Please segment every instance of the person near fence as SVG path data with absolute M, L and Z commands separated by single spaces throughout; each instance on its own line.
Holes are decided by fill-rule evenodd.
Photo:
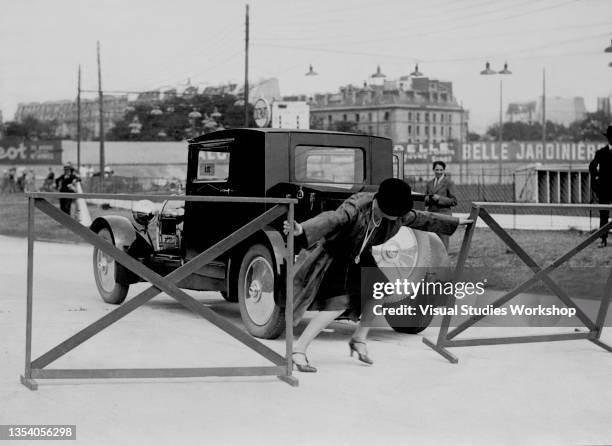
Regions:
M 457 205 L 457 199 L 454 191 L 455 187 L 453 182 L 446 174 L 446 164 L 442 161 L 433 161 L 434 178 L 426 183 L 425 202 L 426 210 L 430 212 L 452 215 L 451 208 Z M 437 234 L 439 235 L 447 250 L 449 245 L 449 236 L 445 234 Z
M 381 183 L 377 193 L 358 193 L 345 200 L 336 210 L 324 212 L 302 223 L 294 222 L 294 234 L 296 238 L 296 247 L 305 249 L 298 258 L 294 279 L 295 323 L 299 322 L 307 309 L 319 311 L 310 321 L 295 344 L 293 358 L 296 368 L 302 372 L 316 372 L 316 368 L 310 365 L 307 356 L 307 349 L 316 336 L 337 318 L 342 317 L 356 320 L 362 315 L 361 321 L 349 342 L 351 356 L 356 353 L 359 360 L 368 364 L 374 363 L 368 355 L 366 341 L 374 303 L 373 299 L 364 302 L 366 308 L 361 309 L 361 267 L 378 267 L 371 253 L 371 247 L 382 244 L 391 238 L 404 226 L 426 231 L 452 234 L 458 225 L 469 222 L 448 216 L 413 210 L 413 203 L 410 186 L 400 179 L 388 178 Z M 284 221 L 284 232 L 289 232 L 289 223 Z
M 63 168 L 63 174 L 58 177 L 55 181 L 56 188 L 59 192 L 76 193 L 76 183 L 80 180 L 79 176 L 75 173 L 70 164 L 66 164 Z M 71 208 L 73 199 L 69 198 L 60 198 L 60 207 L 62 211 L 69 215 L 71 214 Z
M 599 204 L 610 204 L 612 200 L 612 125 L 608 125 L 606 133 L 602 133 L 608 139 L 608 144 L 596 151 L 593 159 L 589 165 L 589 170 L 591 177 L 592 188 L 594 196 Z M 606 209 L 599 211 L 600 217 L 600 228 L 608 223 L 610 211 Z M 603 248 L 607 246 L 608 233 L 601 235 L 601 241 L 599 247 Z

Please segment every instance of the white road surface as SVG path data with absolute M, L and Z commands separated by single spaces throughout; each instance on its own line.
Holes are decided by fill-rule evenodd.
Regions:
M 421 336 L 400 335 L 388 329 L 373 329 L 369 348 L 375 364 L 368 367 L 349 357 L 347 342 L 353 324 L 336 323 L 313 343 L 310 360 L 319 368 L 318 374 L 297 374 L 301 384 L 295 389 L 273 377 L 142 380 L 40 380 L 39 391 L 30 391 L 18 382 L 24 368 L 26 272 L 26 240 L 0 237 L 0 424 L 76 424 L 78 445 L 407 445 L 507 445 L 612 444 L 612 355 L 587 341 L 453 348 L 460 361 L 453 366 L 422 343 Z M 267 361 L 162 295 L 49 366 L 61 368 L 245 366 L 268 365 Z M 87 246 L 36 242 L 35 249 L 33 358 L 37 357 L 83 327 L 113 309 L 98 298 L 91 269 L 91 248 Z M 216 292 L 192 294 L 237 323 L 239 319 L 237 306 L 224 302 Z M 532 333 L 527 329 L 472 328 L 465 337 Z M 280 353 L 284 350 L 284 340 L 265 342 Z M 612 330 L 605 330 L 602 339 L 612 344 Z M 435 338 L 438 328 L 429 328 L 423 335 Z M 143 288 L 144 284 L 133 287 L 130 296 Z

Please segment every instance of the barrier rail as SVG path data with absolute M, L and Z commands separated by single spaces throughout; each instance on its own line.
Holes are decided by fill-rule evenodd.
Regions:
M 157 378 L 223 376 L 253 376 L 274 375 L 293 386 L 298 386 L 298 380 L 292 376 L 293 322 L 293 272 L 294 251 L 293 228 L 295 198 L 212 197 L 118 194 L 120 195 L 100 194 L 28 193 L 28 238 L 25 370 L 20 382 L 33 391 L 38 388 L 37 379 L 98 378 Z M 112 311 L 32 361 L 33 264 L 35 231 L 34 225 L 36 209 L 40 210 L 151 284 L 151 286 Z M 275 205 L 268 210 L 164 277 L 158 274 L 79 223 L 50 203 L 47 199 L 66 198 L 68 194 L 73 199 L 108 198 L 123 200 L 140 200 L 145 199 L 153 201 L 174 200 L 204 202 L 256 203 Z M 51 363 L 155 297 L 163 291 L 185 307 L 208 321 L 273 363 L 275 366 L 135 369 L 44 369 Z M 284 254 L 286 269 L 286 302 L 285 313 L 286 333 L 285 358 L 177 287 L 177 283 L 243 240 L 286 213 L 290 229 Z
M 448 312 L 443 318 L 436 343 L 424 337 L 423 342 L 452 363 L 457 363 L 459 359 L 446 349 L 452 347 L 556 341 L 586 339 L 612 353 L 612 347 L 600 340 L 601 335 L 612 295 L 612 267 L 607 278 L 602 299 L 595 322 L 581 310 L 561 287 L 550 278 L 549 274 L 612 228 L 612 220 L 543 269 L 533 259 L 495 220 L 485 208 L 535 208 L 552 208 L 596 210 L 612 209 L 612 205 L 562 204 L 537 204 L 486 202 L 473 202 L 470 217 L 473 221 L 466 228 L 454 273 L 454 280 L 460 280 L 467 259 L 477 219 L 481 218 L 485 223 L 534 273 L 532 277 L 517 286 L 490 304 L 494 309 L 502 306 L 541 279 L 567 307 L 575 309 L 577 317 L 590 331 L 582 332 L 489 338 L 453 339 L 458 335 L 487 316 L 485 315 L 473 316 L 449 331 L 452 316 Z M 453 308 L 457 299 L 453 296 L 449 296 L 446 307 Z

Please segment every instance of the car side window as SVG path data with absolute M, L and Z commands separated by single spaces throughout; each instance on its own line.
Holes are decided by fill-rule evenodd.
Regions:
M 359 148 L 316 146 L 312 146 L 300 145 L 295 147 L 295 158 L 294 171 L 296 181 L 303 182 L 308 182 L 342 184 L 360 184 L 364 182 L 365 178 L 365 159 L 363 149 Z

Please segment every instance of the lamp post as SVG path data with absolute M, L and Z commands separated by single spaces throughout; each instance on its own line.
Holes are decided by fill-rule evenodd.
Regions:
M 502 168 L 503 170 L 502 155 L 501 157 L 502 152 L 501 148 L 503 140 L 503 83 L 502 78 L 500 78 L 499 87 L 499 127 L 498 132 L 499 154 L 499 182 L 502 183 Z M 480 72 L 481 75 L 493 75 L 497 74 L 502 75 L 509 75 L 513 73 L 508 69 L 507 61 L 504 65 L 503 69 L 498 72 L 495 71 L 490 68 L 490 63 L 486 61 L 485 69 Z

